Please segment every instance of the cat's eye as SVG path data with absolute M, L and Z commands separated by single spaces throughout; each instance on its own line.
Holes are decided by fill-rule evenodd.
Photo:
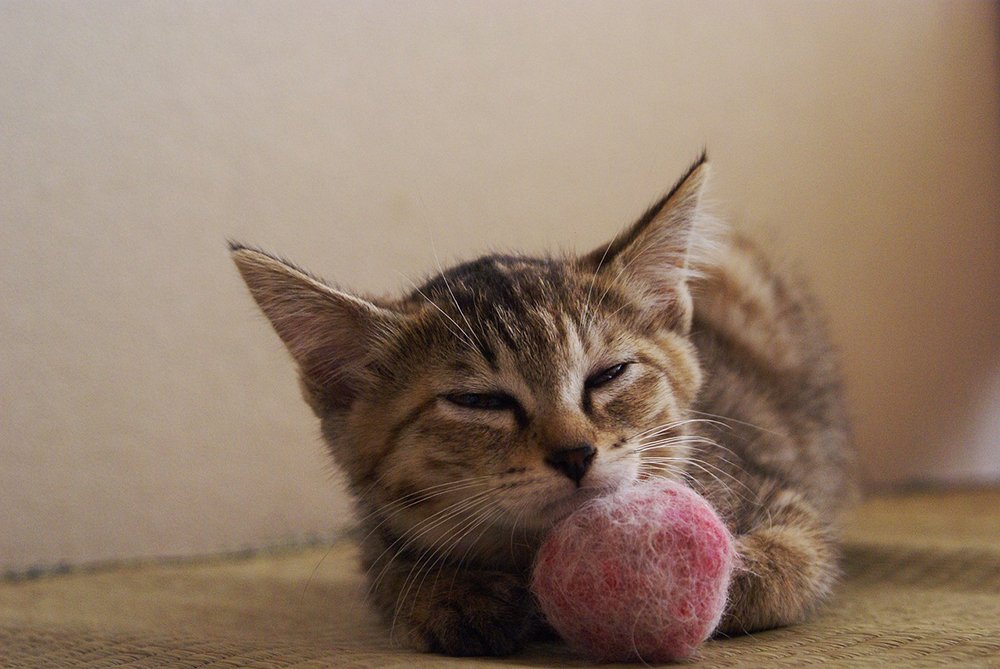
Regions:
M 624 362 L 612 366 L 592 375 L 585 380 L 585 389 L 592 389 L 600 387 L 610 382 L 621 375 L 631 363 L 629 362 Z
M 512 396 L 501 393 L 456 393 L 443 396 L 445 399 L 454 404 L 461 407 L 473 409 L 494 411 L 511 410 L 517 408 L 517 402 Z

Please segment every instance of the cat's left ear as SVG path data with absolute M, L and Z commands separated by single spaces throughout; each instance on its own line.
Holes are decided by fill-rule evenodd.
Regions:
M 707 156 L 704 152 L 669 192 L 645 212 L 640 219 L 610 242 L 583 256 L 578 262 L 584 271 L 602 274 L 617 283 L 639 302 L 642 310 L 657 322 L 686 333 L 690 330 L 693 311 L 691 296 L 687 284 L 691 268 L 692 252 L 702 241 L 704 218 L 702 198 L 709 175 Z

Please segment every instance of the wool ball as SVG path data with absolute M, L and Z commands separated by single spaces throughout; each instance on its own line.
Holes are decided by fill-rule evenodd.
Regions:
M 687 657 L 714 631 L 722 616 L 735 560 L 733 538 L 709 502 L 685 485 L 664 479 L 639 482 L 618 492 L 591 501 L 557 524 L 542 544 L 534 568 L 531 588 L 548 622 L 573 649 L 597 661 L 630 661 L 663 662 Z

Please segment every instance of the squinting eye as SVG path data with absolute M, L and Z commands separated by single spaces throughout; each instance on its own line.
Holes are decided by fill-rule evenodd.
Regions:
M 631 363 L 629 362 L 624 362 L 612 366 L 589 377 L 585 382 L 585 388 L 590 389 L 597 388 L 606 384 L 620 376 Z
M 495 411 L 515 409 L 518 406 L 517 401 L 509 395 L 498 393 L 456 393 L 443 396 L 449 401 L 454 404 L 465 408 Z

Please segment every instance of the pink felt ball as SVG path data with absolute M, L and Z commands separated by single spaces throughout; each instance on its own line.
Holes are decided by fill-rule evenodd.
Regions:
M 735 559 L 732 536 L 706 499 L 680 483 L 659 479 L 638 483 L 616 493 L 591 501 L 555 526 L 540 549 L 534 568 L 532 589 L 548 622 L 572 648 L 598 661 L 631 661 L 663 662 L 687 657 L 714 631 L 722 616 Z

